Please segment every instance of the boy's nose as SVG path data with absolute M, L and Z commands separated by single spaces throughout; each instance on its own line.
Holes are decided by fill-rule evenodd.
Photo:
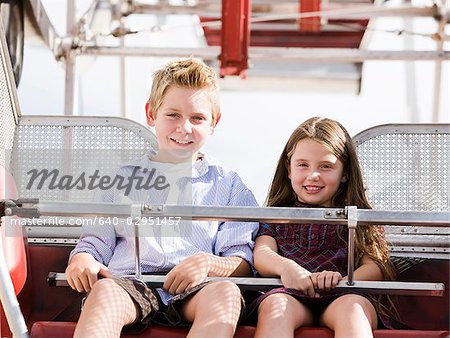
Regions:
M 178 131 L 181 132 L 190 133 L 192 132 L 192 128 L 191 124 L 189 120 L 185 120 L 184 122 L 183 120 L 177 128 Z

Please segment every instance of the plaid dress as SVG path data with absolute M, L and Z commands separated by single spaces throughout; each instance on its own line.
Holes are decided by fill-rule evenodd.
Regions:
M 259 230 L 257 236 L 266 235 L 272 237 L 276 240 L 279 254 L 294 261 L 301 266 L 311 272 L 318 272 L 326 270 L 331 271 L 338 271 L 343 276 L 347 275 L 347 249 L 348 227 L 340 225 L 318 224 L 260 224 Z
M 259 229 L 257 237 L 265 235 L 272 237 L 276 240 L 279 254 L 294 261 L 302 267 L 311 272 L 330 271 L 338 271 L 343 277 L 347 275 L 348 243 L 348 227 L 341 225 L 317 224 L 265 224 L 261 223 Z M 310 297 L 297 290 L 282 287 L 273 289 L 258 296 L 253 295 L 247 314 L 248 322 L 254 324 L 257 316 L 257 309 L 263 300 L 268 296 L 277 293 L 282 293 L 287 294 L 297 299 L 309 308 L 317 321 L 323 311 L 336 299 L 346 293 L 353 293 L 350 291 L 328 294 L 323 292 L 319 298 Z M 384 315 L 378 314 L 379 324 L 380 327 L 389 328 L 393 327 L 391 319 Z M 312 206 L 298 202 L 293 207 L 312 207 Z M 366 295 L 361 295 L 369 299 Z
M 275 239 L 278 247 L 278 254 L 294 261 L 302 267 L 311 272 L 330 271 L 339 271 L 343 277 L 347 275 L 347 261 L 348 253 L 347 246 L 348 230 L 347 226 L 323 224 L 283 224 L 261 223 L 258 232 L 257 237 L 265 235 L 269 236 Z M 257 309 L 262 301 L 268 296 L 275 293 L 283 293 L 288 294 L 299 300 L 311 310 L 316 320 L 329 304 L 343 294 L 323 294 L 318 298 L 310 297 L 297 290 L 283 287 L 273 289 L 265 293 L 260 293 L 260 296 L 250 302 L 248 313 L 248 319 L 249 323 L 256 323 Z M 300 203 L 296 203 L 293 207 L 312 207 L 312 206 Z

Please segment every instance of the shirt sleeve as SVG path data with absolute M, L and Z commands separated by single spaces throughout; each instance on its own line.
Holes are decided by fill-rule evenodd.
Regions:
M 257 237 L 265 235 L 275 238 L 277 238 L 276 233 L 276 229 L 275 231 L 274 225 L 270 224 L 262 223 L 260 223 L 258 232 L 256 236 Z
M 71 252 L 69 256 L 69 260 L 75 255 L 79 253 L 88 253 L 94 257 L 99 262 L 105 265 L 108 265 L 113 255 L 116 244 L 116 232 L 113 223 L 108 221 L 108 216 L 101 217 L 97 215 L 96 217 L 87 219 L 83 222 L 82 231 L 79 243 L 76 246 Z M 114 192 L 111 190 L 105 190 L 94 199 L 99 202 L 105 202 L 110 203 L 114 202 Z
M 254 240 L 258 227 L 258 222 L 222 222 L 219 227 L 214 249 L 214 254 L 225 257 L 241 257 L 249 263 L 253 271 L 255 271 L 253 265 L 253 256 Z M 246 187 L 237 174 L 234 173 L 231 195 L 226 206 L 258 206 L 256 199 L 250 190 Z

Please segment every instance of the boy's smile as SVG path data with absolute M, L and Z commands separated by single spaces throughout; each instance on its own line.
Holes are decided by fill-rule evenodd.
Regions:
M 309 204 L 327 207 L 331 206 L 331 200 L 336 193 L 341 183 L 345 181 L 343 174 L 343 164 L 329 149 L 320 143 L 311 139 L 303 139 L 298 142 L 292 155 L 289 166 L 289 176 L 293 190 L 296 194 L 299 201 Z
M 178 87 L 171 87 L 166 93 L 162 104 L 157 112 L 147 112 L 148 124 L 156 129 L 155 130 L 159 145 L 159 152 L 154 158 L 158 162 L 179 163 L 191 159 L 196 160 L 199 151 L 206 141 L 208 136 L 213 133 L 214 129 L 212 117 L 212 103 L 207 90 L 201 89 L 194 89 Z

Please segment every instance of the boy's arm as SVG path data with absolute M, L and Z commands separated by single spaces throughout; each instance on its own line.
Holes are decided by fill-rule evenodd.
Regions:
M 224 222 L 219 225 L 217 236 L 213 250 L 214 254 L 223 258 L 228 257 L 239 257 L 246 261 L 254 273 L 257 273 L 253 266 L 253 257 L 254 239 L 258 230 L 259 223 L 255 222 Z M 228 176 L 226 181 L 230 182 L 231 188 L 230 194 L 224 201 L 224 205 L 229 206 L 259 206 L 253 194 L 245 185 L 237 174 L 233 172 Z M 242 272 L 238 270 L 233 273 L 234 277 L 238 275 Z
M 167 275 L 163 288 L 173 294 L 177 294 L 188 290 L 204 281 L 208 277 L 224 277 L 250 275 L 251 271 L 250 264 L 240 257 L 221 257 L 208 253 L 201 252 L 187 258 L 171 270 Z

